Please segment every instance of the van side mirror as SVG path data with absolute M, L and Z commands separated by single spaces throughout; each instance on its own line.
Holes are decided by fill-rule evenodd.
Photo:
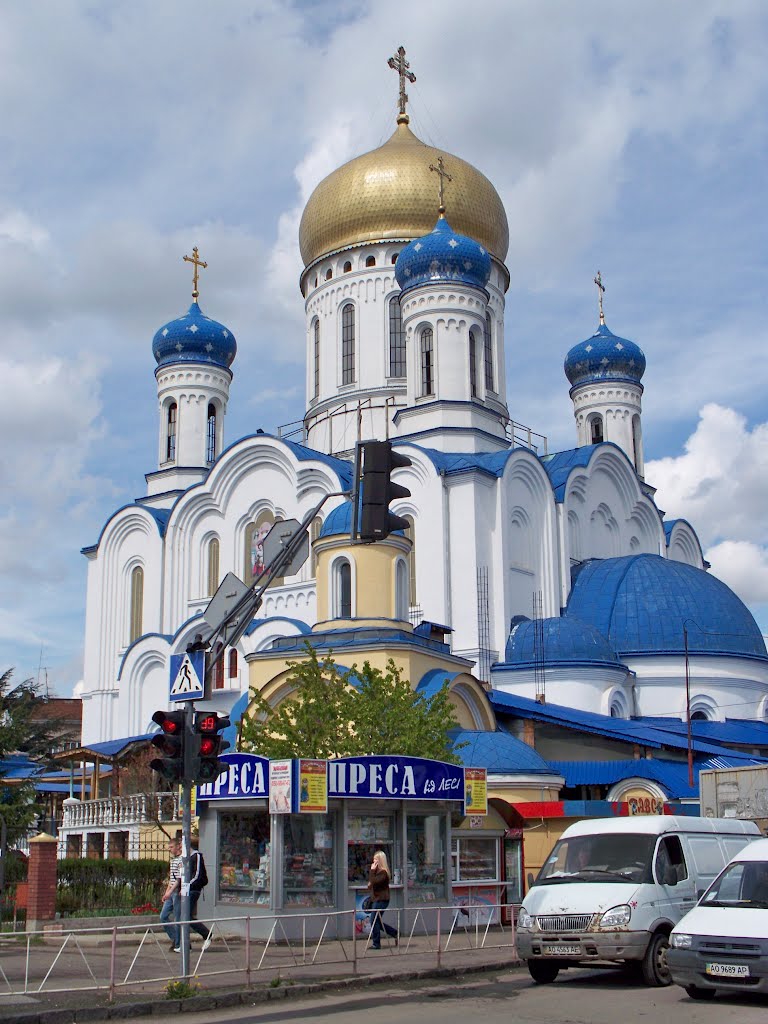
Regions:
M 670 865 L 665 867 L 663 874 L 663 884 L 671 886 L 675 886 L 678 881 L 677 872 L 674 866 Z

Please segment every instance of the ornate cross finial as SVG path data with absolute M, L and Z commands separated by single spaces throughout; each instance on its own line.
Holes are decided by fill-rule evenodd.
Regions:
M 439 178 L 439 212 L 442 217 L 445 213 L 444 192 L 444 186 L 445 180 L 452 181 L 452 177 L 445 169 L 442 155 L 439 155 L 436 167 L 433 163 L 429 165 L 429 170 L 438 174 Z
M 198 284 L 198 270 L 200 267 L 207 268 L 208 264 L 205 262 L 199 259 L 198 247 L 196 245 L 193 249 L 193 256 L 184 255 L 182 260 L 192 263 L 194 266 L 193 279 L 193 290 L 192 295 L 195 300 L 199 297 Z
M 598 286 L 599 310 L 599 319 L 600 325 L 605 325 L 605 320 L 603 308 L 603 293 L 605 292 L 605 288 L 602 282 L 600 271 L 598 270 L 597 274 L 594 279 L 594 283 Z
M 409 120 L 406 110 L 406 106 L 408 98 L 405 88 L 405 79 L 412 83 L 416 81 L 416 75 L 409 70 L 410 64 L 405 58 L 405 48 L 400 45 L 396 54 L 388 59 L 388 67 L 398 72 L 399 78 L 399 114 L 397 120 L 398 124 L 403 123 L 407 124 Z

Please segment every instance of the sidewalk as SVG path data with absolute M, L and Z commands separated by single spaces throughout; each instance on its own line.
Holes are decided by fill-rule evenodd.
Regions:
M 301 996 L 320 991 L 507 969 L 519 965 L 508 931 L 492 929 L 485 935 L 464 931 L 442 941 L 439 952 L 434 935 L 404 936 L 398 947 L 384 945 L 380 953 L 367 948 L 364 938 L 356 942 L 336 940 L 317 944 L 259 943 L 219 936 L 204 953 L 197 939 L 193 940 L 190 961 L 191 982 L 199 988 L 199 994 L 183 1000 L 166 998 L 166 984 L 180 975 L 180 957 L 169 950 L 165 935 L 156 931 L 128 934 L 86 932 L 31 942 L 5 935 L 0 938 L 0 1020 L 5 1024 L 63 1024 L 212 1009 Z M 115 979 L 114 997 L 110 1002 L 109 979 Z

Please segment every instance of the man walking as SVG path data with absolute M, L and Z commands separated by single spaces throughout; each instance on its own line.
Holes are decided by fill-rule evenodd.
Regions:
M 169 840 L 168 848 L 171 857 L 169 877 L 163 897 L 163 903 L 160 914 L 160 920 L 170 940 L 170 948 L 175 952 L 180 952 L 180 931 L 178 925 L 180 914 L 180 883 L 182 872 L 181 839 L 177 836 Z M 173 923 L 168 923 L 172 917 Z
M 190 931 L 194 931 L 203 938 L 202 951 L 206 950 L 212 941 L 210 931 L 205 924 L 196 920 L 197 906 L 203 888 L 207 885 L 208 879 L 206 868 L 203 856 L 199 850 L 199 838 L 194 835 L 191 839 L 192 851 L 190 859 Z

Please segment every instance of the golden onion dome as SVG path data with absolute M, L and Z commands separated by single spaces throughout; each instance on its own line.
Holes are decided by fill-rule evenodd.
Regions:
M 438 212 L 438 177 L 429 169 L 444 153 L 423 143 L 409 128 L 406 117 L 401 117 L 393 135 L 380 147 L 353 159 L 330 174 L 318 184 L 307 202 L 300 224 L 300 248 L 305 267 L 324 255 L 352 245 L 389 239 L 408 240 L 425 235 L 434 228 Z M 473 166 L 460 158 L 445 154 L 445 170 L 452 176 L 445 186 L 445 204 L 452 229 L 481 243 L 494 256 L 503 262 L 507 253 L 509 237 L 507 217 L 499 195 L 489 180 Z

